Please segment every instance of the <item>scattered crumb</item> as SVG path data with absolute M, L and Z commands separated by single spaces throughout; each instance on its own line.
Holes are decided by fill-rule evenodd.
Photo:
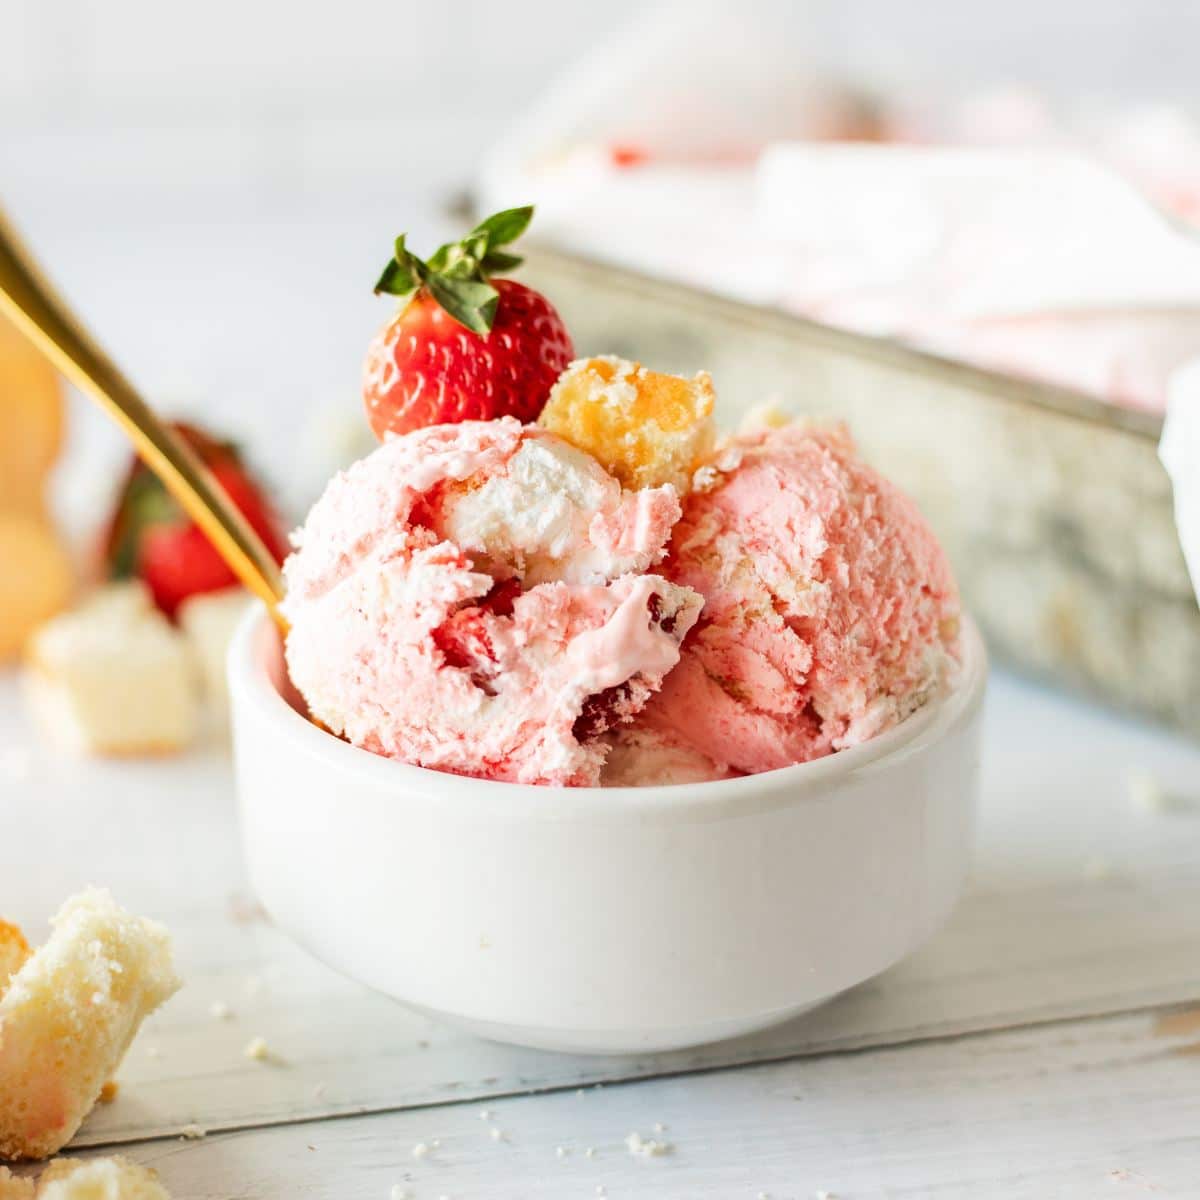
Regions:
M 441 1144 L 440 1139 L 434 1137 L 430 1143 L 431 1149 L 435 1150 L 439 1149 Z
M 427 1040 L 422 1039 L 417 1041 L 417 1047 L 420 1049 L 428 1049 L 431 1043 Z
M 480 1120 L 485 1121 L 491 1121 L 494 1115 L 492 1110 L 485 1108 L 480 1111 L 478 1115 Z
M 555 1152 L 556 1156 L 560 1159 L 564 1159 L 568 1157 L 569 1151 L 565 1146 L 561 1145 L 556 1147 Z
M 496 1126 L 490 1129 L 490 1136 L 493 1141 L 499 1142 L 505 1140 L 506 1136 L 504 1132 Z
M 820 1188 L 815 1194 L 815 1200 L 838 1200 L 835 1194 Z
M 261 1037 L 254 1037 L 246 1045 L 243 1052 L 244 1057 L 251 1060 L 262 1062 L 267 1060 L 271 1055 L 266 1041 Z
M 581 1088 L 576 1090 L 575 1095 L 578 1097 L 583 1097 L 585 1094 L 585 1089 Z
M 311 1152 L 315 1152 L 317 1148 L 314 1144 L 308 1143 L 310 1144 L 306 1144 L 306 1148 Z
M 1083 866 L 1083 872 L 1084 878 L 1090 881 L 1102 881 L 1112 878 L 1114 869 L 1111 861 L 1103 856 L 1093 856 L 1086 860 Z
M 770 1194 L 764 1191 L 760 1191 L 757 1195 L 757 1200 L 770 1200 Z
M 606 1196 L 606 1189 L 604 1185 L 596 1185 L 595 1190 L 596 1195 L 602 1197 Z
M 585 1157 L 590 1159 L 594 1158 L 596 1152 L 594 1147 L 590 1146 L 585 1149 Z
M 654 1132 L 662 1134 L 667 1131 L 667 1126 L 661 1122 L 656 1122 L 653 1126 Z
M 665 1155 L 672 1152 L 673 1146 L 668 1142 L 655 1139 L 643 1139 L 639 1132 L 635 1131 L 626 1136 L 625 1143 L 630 1153 L 635 1156 L 654 1157 Z
M 113 1103 L 117 1099 L 119 1092 L 119 1084 L 114 1080 L 110 1080 L 102 1086 L 98 1099 L 98 1103 L 109 1104 Z
M 210 1005 L 209 1012 L 210 1016 L 216 1020 L 223 1021 L 231 1019 L 233 1014 L 228 1004 L 219 1000 L 214 1002 Z
M 409 1200 L 410 1194 L 407 1189 L 398 1184 L 392 1186 L 390 1193 L 390 1200 Z
M 180 1137 L 185 1140 L 201 1140 L 207 1136 L 207 1131 L 197 1124 L 192 1123 L 184 1126 L 180 1131 Z
M 430 1153 L 430 1148 L 428 1144 L 424 1142 L 419 1142 L 412 1147 L 412 1157 L 419 1160 L 424 1158 Z

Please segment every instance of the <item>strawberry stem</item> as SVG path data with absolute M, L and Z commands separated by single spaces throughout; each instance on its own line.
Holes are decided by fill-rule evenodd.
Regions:
M 407 249 L 404 233 L 395 239 L 392 257 L 385 266 L 374 288 L 376 294 L 385 293 L 407 300 L 423 287 L 451 317 L 476 334 L 485 335 L 492 329 L 500 293 L 488 281 L 490 276 L 514 269 L 524 260 L 497 248 L 514 242 L 527 229 L 533 214 L 533 206 L 525 206 L 498 212 L 482 221 L 461 240 L 441 245 L 426 262 Z

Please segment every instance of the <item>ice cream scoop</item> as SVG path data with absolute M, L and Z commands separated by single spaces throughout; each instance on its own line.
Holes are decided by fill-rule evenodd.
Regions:
M 696 593 L 647 571 L 661 555 L 681 509 L 671 486 L 627 491 L 593 459 L 551 434 L 505 419 L 431 427 L 391 440 L 332 481 L 296 538 L 297 550 L 286 564 L 289 672 L 317 719 L 358 746 L 414 764 L 473 776 L 517 782 L 574 785 L 597 783 L 606 748 L 600 735 L 634 715 L 678 660 L 678 645 L 697 617 L 701 602 Z
M 903 720 L 941 687 L 956 659 L 960 609 L 949 563 L 928 524 L 908 497 L 860 459 L 846 431 L 791 425 L 734 438 L 705 471 L 708 479 L 686 499 L 663 572 L 673 581 L 704 596 L 703 614 L 685 642 L 682 657 L 637 723 L 711 760 L 716 777 L 729 770 L 752 773 L 799 763 L 863 742 Z

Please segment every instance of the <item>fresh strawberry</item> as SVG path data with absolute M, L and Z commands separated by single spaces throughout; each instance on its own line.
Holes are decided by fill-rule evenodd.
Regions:
M 406 249 L 404 234 L 396 239 L 395 249 L 374 290 L 402 297 L 401 309 L 376 336 L 368 352 L 364 372 L 364 399 L 370 427 L 380 439 L 430 425 L 513 415 L 525 423 L 537 418 L 555 381 L 574 356 L 574 348 L 561 317 L 545 297 L 518 282 L 490 278 L 519 264 L 522 260 L 498 248 L 514 241 L 526 228 L 534 211 L 528 207 L 496 213 L 458 242 L 442 246 L 426 263 Z
M 112 578 L 139 577 L 147 583 L 160 610 L 172 617 L 182 602 L 193 595 L 222 589 L 237 583 L 236 578 L 199 528 L 190 520 L 153 475 L 138 459 L 134 461 L 107 532 L 104 549 L 108 576 Z M 287 543 L 279 520 L 246 470 L 233 444 L 216 440 L 194 426 L 180 424 L 174 426 L 207 465 L 217 481 L 280 563 L 287 553 Z

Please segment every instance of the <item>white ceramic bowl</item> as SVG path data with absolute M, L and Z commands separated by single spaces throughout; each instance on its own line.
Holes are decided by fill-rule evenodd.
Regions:
M 279 638 L 261 608 L 241 625 L 229 656 L 236 765 L 245 849 L 253 887 L 279 926 L 331 967 L 419 1009 L 494 1039 L 560 1050 L 614 1053 L 669 1049 L 731 1037 L 785 1020 L 884 970 L 919 946 L 944 922 L 958 898 L 967 872 L 976 799 L 986 656 L 975 628 L 967 624 L 962 682 L 954 691 L 875 740 L 816 762 L 735 780 L 667 787 L 563 790 L 474 780 L 401 764 L 355 748 L 311 725 L 289 704 Z

